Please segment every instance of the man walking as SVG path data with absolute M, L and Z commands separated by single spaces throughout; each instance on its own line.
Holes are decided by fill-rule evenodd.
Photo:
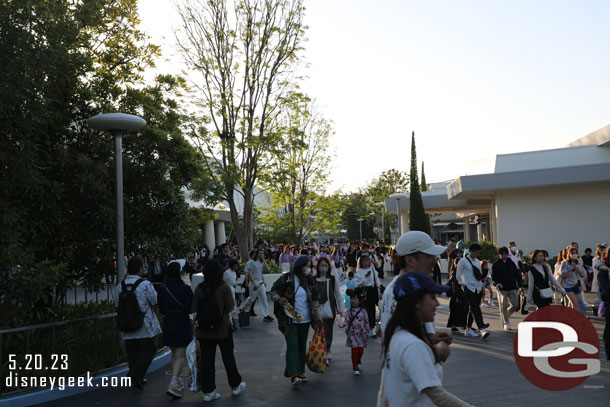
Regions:
M 135 257 L 128 260 L 127 274 L 123 282 L 118 285 L 115 300 L 115 305 L 119 311 L 117 317 L 119 328 L 123 333 L 129 370 L 128 375 L 132 381 L 132 385 L 141 389 L 147 381 L 144 376 L 156 353 L 157 348 L 153 338 L 162 332 L 157 317 L 152 308 L 157 305 L 157 293 L 152 283 L 142 278 L 144 271 L 143 260 L 139 257 Z M 129 290 L 134 292 L 136 301 L 131 301 Z M 142 320 L 141 313 L 145 314 Z
M 492 280 L 493 284 L 497 289 L 499 301 L 499 306 L 502 324 L 505 331 L 510 331 L 512 328 L 509 321 L 510 315 L 519 309 L 519 300 L 518 289 L 521 285 L 522 281 L 522 277 L 520 272 L 514 262 L 509 259 L 509 251 L 507 247 L 500 247 L 498 250 L 499 259 L 492 265 Z
M 456 277 L 459 284 L 463 289 L 469 308 L 467 323 L 468 330 L 466 331 L 465 336 L 470 337 L 478 337 L 480 334 L 484 340 L 489 336 L 489 332 L 485 330 L 490 325 L 484 323 L 480 307 L 483 285 L 482 281 L 485 277 L 481 269 L 481 263 L 478 258 L 482 249 L 479 244 L 475 243 L 469 247 L 469 254 L 459 261 L 456 272 Z M 476 321 L 480 333 L 472 329 L 473 320 Z
M 245 264 L 245 270 L 249 283 L 249 297 L 240 307 L 240 312 L 246 309 L 258 298 L 264 317 L 264 321 L 271 322 L 274 320 L 269 314 L 266 295 L 266 287 L 263 278 L 263 274 L 265 271 L 269 272 L 269 269 L 265 261 L 265 255 L 264 250 L 260 249 L 254 250 L 250 260 Z

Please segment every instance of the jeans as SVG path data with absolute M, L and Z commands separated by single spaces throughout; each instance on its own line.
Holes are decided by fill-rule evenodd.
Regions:
M 286 377 L 298 376 L 304 373 L 305 369 L 307 344 L 307 338 L 310 324 L 308 323 L 296 324 L 298 323 L 292 323 L 288 333 L 285 337 L 287 346 L 286 355 L 286 367 L 283 375 Z
M 201 371 L 202 392 L 207 393 L 213 392 L 216 388 L 215 379 L 215 364 L 216 346 L 220 348 L 221 355 L 225 369 L 227 374 L 228 382 L 231 388 L 237 387 L 241 383 L 242 378 L 238 371 L 234 355 L 234 346 L 232 332 L 227 337 L 221 340 L 206 339 L 198 338 L 200 344 L 201 352 L 201 363 L 199 367 Z
M 483 329 L 483 324 L 484 324 L 481 310 L 480 309 L 480 304 L 482 296 L 481 292 L 477 293 L 470 291 L 467 287 L 463 287 L 469 309 L 467 320 L 467 326 L 469 329 L 472 328 L 473 320 L 476 321 L 477 325 L 479 329 Z
M 509 317 L 520 308 L 520 299 L 517 290 L 497 290 L 499 300 L 499 304 L 501 319 L 502 324 L 507 324 L 509 321 Z
M 138 382 L 142 381 L 147 370 L 155 356 L 157 349 L 154 338 L 125 339 L 125 348 L 129 369 L 128 376 L 132 377 L 132 379 Z

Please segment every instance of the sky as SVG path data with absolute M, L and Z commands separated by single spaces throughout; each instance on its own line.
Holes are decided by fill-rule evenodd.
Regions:
M 308 77 L 301 88 L 317 101 L 319 111 L 334 124 L 335 133 L 330 140 L 336 156 L 332 159 L 328 191 L 354 191 L 367 185 L 383 171 L 394 168 L 408 172 L 410 167 L 411 131 L 415 132 L 418 163 L 425 162 L 426 182 L 439 182 L 466 175 L 494 172 L 495 155 L 560 147 L 610 123 L 610 1 L 514 0 L 422 0 L 416 1 L 396 0 L 306 0 L 307 43 L 303 56 L 309 67 L 303 73 Z M 182 61 L 175 47 L 173 30 L 180 24 L 170 0 L 139 0 L 141 27 L 161 48 L 166 59 L 158 64 L 158 71 L 174 73 Z

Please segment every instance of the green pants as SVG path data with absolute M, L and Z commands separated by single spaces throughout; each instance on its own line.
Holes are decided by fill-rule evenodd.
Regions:
M 289 332 L 285 337 L 287 346 L 286 355 L 286 366 L 284 376 L 287 377 L 297 376 L 303 374 L 304 372 L 306 360 L 307 340 L 310 323 L 297 324 L 292 323 Z

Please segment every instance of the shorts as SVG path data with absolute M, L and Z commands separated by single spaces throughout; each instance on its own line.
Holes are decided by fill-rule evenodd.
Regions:
M 567 292 L 572 292 L 578 294 L 580 293 L 580 289 L 578 284 L 573 287 L 567 288 L 565 288 L 566 293 Z
M 486 287 L 486 288 L 491 286 L 491 282 L 488 280 L 487 279 L 484 283 L 484 287 Z

